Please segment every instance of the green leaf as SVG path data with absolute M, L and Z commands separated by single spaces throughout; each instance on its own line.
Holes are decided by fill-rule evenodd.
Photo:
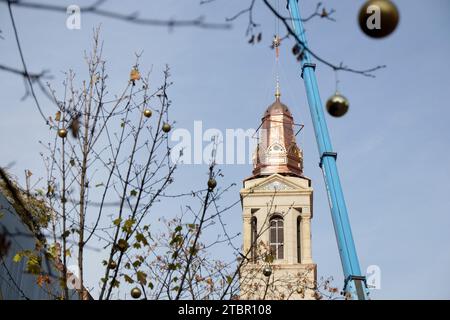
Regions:
M 122 221 L 122 218 L 118 218 L 114 220 L 113 219 L 113 223 L 115 226 L 119 226 Z
M 139 233 L 136 233 L 136 237 L 135 235 L 137 241 L 140 242 L 145 240 L 145 236 L 141 233 L 137 232 Z
M 182 230 L 182 226 L 178 226 L 175 228 L 175 232 L 180 232 Z
M 26 271 L 32 274 L 39 274 L 41 271 L 41 258 L 35 255 L 31 255 L 28 259 L 26 267 Z
M 226 275 L 226 280 L 228 284 L 231 284 L 233 280 L 233 277 L 229 275 L 227 277 Z
M 176 265 L 172 263 L 169 263 L 168 265 L 168 269 L 171 270 L 176 270 Z
M 196 229 L 196 224 L 188 224 L 188 228 L 194 230 L 192 229 Z
M 141 271 L 138 271 L 137 274 L 137 278 L 140 284 L 141 283 L 142 285 L 146 285 L 147 283 L 147 274 Z
M 136 249 L 140 249 L 141 248 L 141 244 L 139 242 L 135 242 L 133 245 L 134 248 Z
M 13 261 L 16 263 L 20 262 L 23 256 L 21 253 L 17 253 L 13 258 Z
M 132 229 L 133 226 L 136 221 L 135 219 L 130 219 L 132 218 L 125 220 L 123 227 L 122 225 L 122 230 L 127 233 L 131 233 Z
M 125 275 L 123 275 L 126 282 L 131 284 L 135 282 L 134 281 L 130 276 L 123 274 Z
M 114 287 L 118 288 L 120 284 L 121 283 L 117 280 L 112 280 L 111 282 L 111 286 Z
M 61 238 L 65 239 L 66 238 L 70 235 L 70 230 L 66 230 L 61 236 Z
M 130 191 L 130 195 L 133 196 L 137 196 L 137 191 L 133 189 L 133 190 Z
M 136 233 L 136 241 L 141 242 L 144 246 L 148 246 L 149 245 L 147 240 L 145 236 L 141 233 L 137 232 L 139 233 Z
M 53 246 L 52 244 L 47 252 L 48 256 L 53 259 L 55 259 L 57 256 L 57 248 L 55 244 L 53 244 Z
M 181 244 L 183 242 L 183 238 L 180 234 L 176 234 L 176 236 L 175 234 L 170 242 L 171 247 L 172 246 L 174 245 Z
M 266 254 L 265 258 L 265 262 L 269 263 L 273 263 L 274 259 L 273 255 L 271 254 Z
M 197 254 L 198 250 L 198 249 L 194 247 L 190 247 L 189 251 L 192 256 L 193 254 L 193 256 Z

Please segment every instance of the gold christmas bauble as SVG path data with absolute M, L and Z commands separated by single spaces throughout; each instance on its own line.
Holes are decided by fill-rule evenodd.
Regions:
M 126 240 L 124 239 L 119 239 L 117 243 L 117 248 L 118 246 L 119 251 L 123 252 L 127 250 L 129 245 L 128 244 Z
M 142 294 L 141 289 L 137 288 L 139 287 L 133 287 L 135 288 L 131 289 L 131 295 L 134 299 L 138 299 L 141 295 Z
M 110 269 L 114 270 L 117 266 L 116 262 L 112 260 L 108 263 L 110 264 L 108 265 Z
M 346 114 L 349 108 L 349 103 L 347 99 L 342 95 L 338 93 L 336 93 L 328 99 L 326 105 L 327 110 L 330 115 L 334 117 L 341 117 Z
M 171 129 L 171 128 L 170 124 L 166 123 L 164 123 L 162 127 L 162 131 L 166 133 L 168 133 Z
M 395 30 L 399 21 L 399 13 L 397 7 L 389 0 L 367 0 L 361 8 L 359 14 L 359 24 L 362 31 L 368 36 L 374 38 L 382 38 L 387 36 Z
M 266 265 L 263 269 L 263 275 L 267 277 L 268 277 L 272 274 L 272 270 L 271 267 L 267 266 Z
M 66 138 L 67 134 L 67 130 L 64 128 L 62 128 L 58 130 L 58 136 L 61 138 Z
M 149 109 L 145 109 L 143 112 L 144 116 L 148 118 L 150 118 L 152 115 L 152 111 Z
M 216 187 L 217 183 L 215 179 L 213 178 L 211 178 L 209 179 L 207 184 L 209 189 L 214 189 Z

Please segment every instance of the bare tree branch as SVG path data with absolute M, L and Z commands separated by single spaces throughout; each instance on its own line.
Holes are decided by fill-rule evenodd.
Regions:
M 95 1 L 92 5 L 86 6 L 80 8 L 80 12 L 87 14 L 87 13 L 114 19 L 139 25 L 155 26 L 160 27 L 167 27 L 171 29 L 178 27 L 195 27 L 205 29 L 227 29 L 231 28 L 231 25 L 226 23 L 215 23 L 205 22 L 205 18 L 202 16 L 189 20 L 182 20 L 170 19 L 166 20 L 145 18 L 140 18 L 138 12 L 134 12 L 129 14 L 124 14 L 99 8 L 107 1 Z M 0 1 L 20 7 L 34 9 L 57 12 L 66 14 L 67 8 L 66 6 L 62 6 L 50 4 L 46 4 L 27 2 L 19 0 L 11 1 L 13 0 L 0 0 Z
M 270 4 L 268 0 L 263 0 L 268 9 L 282 22 L 288 32 L 289 35 L 293 36 L 297 43 L 300 45 L 301 49 L 307 52 L 317 60 L 322 63 L 331 68 L 335 71 L 344 71 L 359 74 L 368 77 L 374 77 L 373 72 L 377 71 L 386 67 L 385 65 L 379 65 L 371 68 L 365 69 L 357 69 L 351 68 L 343 64 L 343 62 L 338 64 L 334 64 L 320 57 L 307 46 L 299 38 L 288 23 L 289 19 L 284 17 Z
M 9 13 L 14 32 L 15 37 L 18 49 L 22 63 L 26 79 L 27 79 L 32 96 L 34 100 L 36 106 L 41 116 L 44 120 L 47 125 L 49 123 L 47 118 L 44 114 L 38 100 L 34 90 L 33 83 L 33 82 L 28 72 L 24 57 L 19 38 L 18 33 L 15 22 L 11 6 L 12 1 L 7 1 Z

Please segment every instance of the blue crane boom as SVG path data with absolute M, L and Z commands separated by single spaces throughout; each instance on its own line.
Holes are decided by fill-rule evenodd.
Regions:
M 320 164 L 323 174 L 327 191 L 332 218 L 345 280 L 344 287 L 344 291 L 347 297 L 357 300 L 364 300 L 368 298 L 368 291 L 365 279 L 361 272 L 359 263 L 349 221 L 347 210 L 337 168 L 336 161 L 337 154 L 333 150 L 324 114 L 323 107 L 320 97 L 315 71 L 315 64 L 311 62 L 311 55 L 307 50 L 303 50 L 303 58 L 301 62 L 301 72 L 305 87 L 316 139 L 320 156 Z M 299 10 L 298 0 L 287 0 L 287 5 L 290 13 L 293 29 L 297 37 L 302 42 L 298 45 L 303 49 L 308 47 L 307 42 Z

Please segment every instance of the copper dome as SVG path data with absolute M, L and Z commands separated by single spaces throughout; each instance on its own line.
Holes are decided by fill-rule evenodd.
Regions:
M 292 118 L 292 115 L 287 106 L 281 102 L 279 98 L 277 98 L 275 102 L 270 105 L 266 110 L 263 118 L 269 115 L 279 115 L 284 114 L 289 117 Z
M 297 146 L 293 129 L 294 124 L 293 117 L 287 106 L 280 101 L 280 97 L 276 95 L 276 101 L 267 108 L 262 119 L 262 123 L 260 127 L 259 138 L 256 151 L 255 151 L 253 160 L 254 164 L 253 173 L 253 177 L 269 175 L 277 173 L 298 176 L 302 176 L 303 165 L 302 152 Z

